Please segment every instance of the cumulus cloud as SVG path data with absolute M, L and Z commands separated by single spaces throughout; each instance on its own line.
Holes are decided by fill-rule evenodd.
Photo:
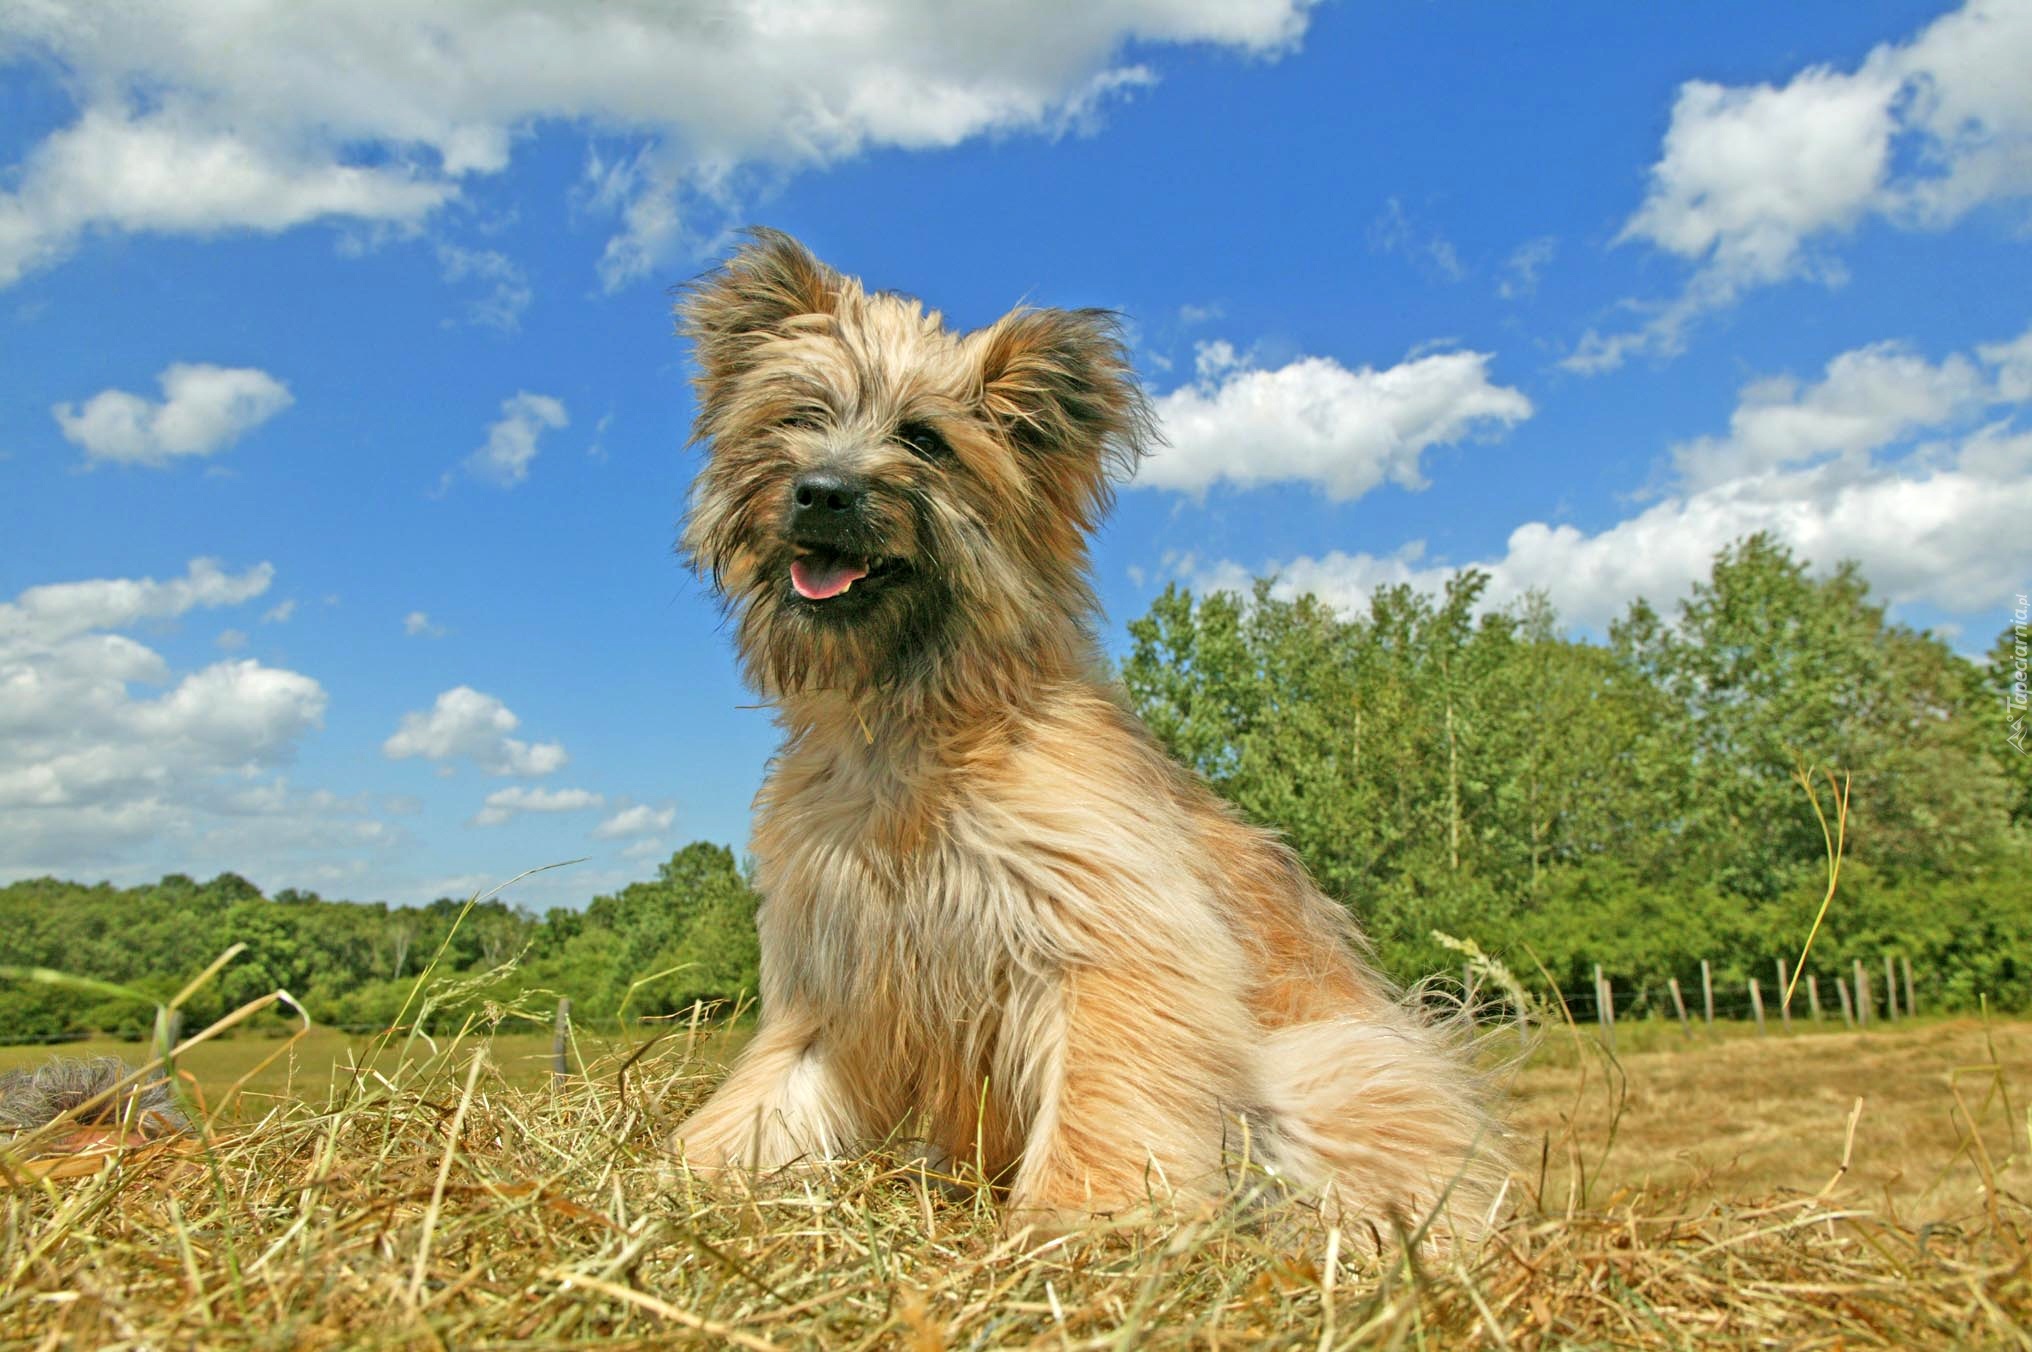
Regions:
M 1979 346 L 1978 354 L 1982 361 L 1996 368 L 1996 391 L 1999 399 L 2017 402 L 2032 402 L 2032 327 L 2027 332 L 2011 342 Z
M 1912 229 L 1944 229 L 1981 204 L 2032 195 L 2032 81 L 2032 10 L 2018 0 L 1971 0 L 1904 43 L 1880 45 L 1852 72 L 1812 66 L 1782 85 L 1735 87 L 1694 79 L 1681 87 L 1645 200 L 1623 227 L 1617 242 L 1641 241 L 1686 261 L 1694 269 L 1678 298 L 1648 305 L 1648 322 L 1633 331 L 1587 334 L 1563 365 L 1582 374 L 1612 369 L 1639 352 L 1676 353 L 1699 317 L 1732 304 L 1748 289 L 1798 277 L 1841 278 L 1839 261 L 1819 251 L 1822 241 L 1873 217 Z
M 408 167 L 370 167 L 344 161 L 336 147 L 313 153 L 281 126 L 244 121 L 207 100 L 170 96 L 149 113 L 135 111 L 140 99 L 109 93 L 106 102 L 85 106 L 77 122 L 37 144 L 15 170 L 15 190 L 0 194 L 0 286 L 10 285 L 28 271 L 60 261 L 92 230 L 206 235 L 228 227 L 272 233 L 326 217 L 412 223 L 454 195 L 450 182 L 424 180 Z M 0 42 L 12 27 L 42 21 L 59 49 L 82 37 L 73 50 L 87 63 L 98 64 L 97 41 L 77 29 L 100 26 L 91 14 L 13 9 L 0 14 Z M 115 83 L 144 79 L 144 55 L 134 52 L 131 72 L 107 71 Z M 152 8 L 130 13 L 146 26 L 175 17 Z M 276 90 L 274 100 L 286 103 L 286 91 Z M 96 18 L 119 22 L 110 12 Z
M 510 736 L 520 725 L 520 719 L 497 698 L 464 685 L 440 693 L 431 710 L 405 713 L 396 732 L 383 743 L 383 754 L 392 759 L 420 758 L 443 763 L 464 759 L 491 775 L 536 777 L 555 772 L 569 759 L 560 742 L 529 743 Z
M 1154 407 L 1168 445 L 1151 455 L 1139 470 L 1135 485 L 1198 493 L 1221 481 L 1243 489 L 1279 481 L 1312 483 L 1338 502 L 1359 497 L 1386 480 L 1414 489 L 1425 487 L 1419 459 L 1426 450 L 1474 435 L 1492 435 L 1532 415 L 1532 404 L 1520 391 L 1489 382 L 1489 354 L 1460 351 L 1432 353 L 1380 371 L 1367 367 L 1352 371 L 1328 357 L 1304 357 L 1271 371 L 1252 366 L 1225 341 L 1199 344 L 1196 380 L 1159 398 Z
M 546 429 L 561 429 L 569 424 L 565 404 L 553 397 L 521 391 L 501 403 L 501 417 L 489 426 L 485 444 L 466 458 L 464 465 L 471 475 L 505 488 L 519 484 L 528 478 L 529 466 L 539 453 L 539 439 Z
M 1855 76 L 1820 68 L 1805 71 L 1783 87 L 1730 88 L 1698 80 L 1682 85 L 1646 202 L 1624 226 L 1620 240 L 1643 239 L 1684 258 L 1708 260 L 1714 268 L 1745 283 L 1773 281 L 1795 271 L 1806 236 L 1852 224 L 1877 196 L 1888 161 L 1893 123 L 1891 103 L 1899 81 L 1875 61 Z
M 412 637 L 437 638 L 443 637 L 447 631 L 443 625 L 433 622 L 427 613 L 419 610 L 410 612 L 405 616 L 403 624 L 405 634 Z
M 313 838 L 325 846 L 374 844 L 386 829 L 361 805 L 291 790 L 279 771 L 293 759 L 302 740 L 322 725 L 328 694 L 313 677 L 239 657 L 178 674 L 161 654 L 119 629 L 247 603 L 268 589 L 274 570 L 264 563 L 235 574 L 200 558 L 179 579 L 98 579 L 33 586 L 0 608 L 0 876 L 48 870 L 102 876 L 144 846 L 156 858 L 225 860 L 231 848 L 247 847 L 237 866 Z
M 710 238 L 744 189 L 879 147 L 944 148 L 987 133 L 1054 130 L 1090 117 L 1103 101 L 1152 77 L 1119 56 L 1128 45 L 1211 44 L 1272 57 L 1298 45 L 1312 0 L 1099 0 L 1054 12 L 1048 24 L 1022 6 L 951 6 L 906 0 L 799 9 L 793 22 L 777 6 L 557 5 L 538 0 L 450 0 L 424 7 L 383 0 L 260 0 L 229 6 L 182 0 L 134 6 L 110 0 L 0 7 L 0 47 L 43 56 L 63 72 L 81 107 L 76 121 L 32 147 L 0 197 L 0 285 L 57 260 L 95 229 L 205 234 L 228 229 L 278 230 L 325 218 L 414 225 L 457 196 L 467 181 L 504 170 L 518 134 L 547 121 L 569 124 L 605 147 L 588 204 L 616 221 L 597 268 L 614 287 L 657 267 L 685 233 Z
M 1546 592 L 1567 622 L 1600 629 L 1639 594 L 1663 604 L 1706 575 L 1714 553 L 1736 539 L 1759 530 L 1771 532 L 1823 568 L 1841 559 L 1857 559 L 1882 595 L 1896 603 L 1923 603 L 1960 613 L 1995 603 L 2032 565 L 2022 525 L 2032 511 L 2032 433 L 2010 437 L 1976 436 L 1940 468 L 1903 473 L 1888 471 L 1849 481 L 1821 466 L 1671 497 L 1598 533 L 1537 521 L 1518 526 L 1497 558 L 1463 561 L 1493 574 L 1486 601 L 1499 606 L 1535 590 Z M 1344 610 L 1360 610 L 1378 584 L 1405 583 L 1436 590 L 1457 565 L 1422 564 L 1416 549 L 1390 556 L 1338 552 L 1245 568 L 1233 563 L 1215 564 L 1190 575 L 1200 589 L 1241 590 L 1252 572 L 1275 573 L 1281 595 L 1315 593 Z
M 614 840 L 646 835 L 668 830 L 674 822 L 675 809 L 671 807 L 655 808 L 645 804 L 637 804 L 620 810 L 598 824 L 591 833 L 596 839 Z
M 1279 594 L 1315 593 L 1344 609 L 1359 610 L 1377 585 L 1403 583 L 1433 591 L 1459 566 L 1478 566 L 1492 574 L 1486 601 L 1500 606 L 1534 589 L 1547 593 L 1568 621 L 1599 629 L 1639 594 L 1663 604 L 1706 575 L 1714 553 L 1745 534 L 1768 531 L 1823 568 L 1854 558 L 1887 600 L 1963 613 L 2000 603 L 2032 572 L 2032 433 L 1993 415 L 1999 405 L 2024 406 L 2029 396 L 2015 384 L 2015 358 L 2027 336 L 1933 364 L 1894 344 L 1860 348 L 1834 358 L 1821 380 L 1805 387 L 1789 380 L 1756 381 L 1743 392 L 1727 436 L 1688 443 L 1673 452 L 1679 476 L 1668 493 L 1635 515 L 1593 533 L 1564 523 L 1530 522 L 1515 528 L 1499 556 L 1456 563 L 1429 561 L 1418 541 L 1391 555 L 1335 552 L 1248 567 L 1233 561 L 1182 561 L 1173 569 L 1207 590 L 1242 590 L 1255 573 L 1276 574 Z
M 10 648 L 53 647 L 67 639 L 94 631 L 127 628 L 143 620 L 175 618 L 193 609 L 236 606 L 265 592 L 272 583 L 275 569 L 265 561 L 237 575 L 226 573 L 215 559 L 192 559 L 183 577 L 160 581 L 153 579 L 100 579 L 33 586 L 0 608 L 0 644 Z
M 295 400 L 286 385 L 258 368 L 227 368 L 201 363 L 175 363 L 157 376 L 163 397 L 157 402 L 124 390 L 106 389 L 79 406 L 65 401 L 51 408 L 64 438 L 83 449 L 88 459 L 161 467 L 181 458 L 203 458 L 228 448 L 246 433 L 290 406 Z
M 515 786 L 486 794 L 482 808 L 471 821 L 473 826 L 489 827 L 504 824 L 519 813 L 561 813 L 592 810 L 604 806 L 604 795 L 581 789 L 548 790 Z
M 1697 491 L 1771 469 L 1832 456 L 1856 461 L 1920 428 L 1943 426 L 1995 402 L 1997 390 L 1971 359 L 1957 353 L 1936 366 L 1899 343 L 1886 342 L 1840 354 L 1828 364 L 1822 380 L 1805 387 L 1789 375 L 1755 381 L 1744 389 L 1726 437 L 1702 438 L 1677 446 L 1671 454 L 1684 486 Z

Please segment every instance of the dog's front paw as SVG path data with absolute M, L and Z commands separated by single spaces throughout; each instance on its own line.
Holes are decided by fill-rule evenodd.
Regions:
M 1031 1248 L 1083 1231 L 1096 1223 L 1108 1219 L 1106 1215 L 1090 1212 L 1084 1207 L 1061 1207 L 1032 1204 L 1008 1204 L 1001 1210 L 999 1221 L 1002 1234 Z
M 703 1177 L 709 1177 L 724 1170 L 728 1163 L 723 1153 L 711 1150 L 702 1138 L 680 1127 L 665 1139 L 665 1152 L 670 1158 L 671 1164 Z

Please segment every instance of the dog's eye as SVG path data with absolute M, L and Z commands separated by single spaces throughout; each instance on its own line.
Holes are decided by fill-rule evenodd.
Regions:
M 786 429 L 807 430 L 816 430 L 820 424 L 819 417 L 815 410 L 801 409 L 792 412 L 781 419 L 780 426 Z
M 949 458 L 952 453 L 949 445 L 935 428 L 920 422 L 906 422 L 898 428 L 896 439 L 915 454 L 928 462 L 936 462 Z

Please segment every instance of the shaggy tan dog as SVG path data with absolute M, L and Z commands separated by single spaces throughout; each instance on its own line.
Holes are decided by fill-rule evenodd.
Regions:
M 1458 1036 L 1405 1003 L 1361 956 L 1361 936 L 1274 836 L 1245 824 L 1156 745 L 1111 683 L 1094 637 L 1086 542 L 1111 505 L 1110 472 L 1130 473 L 1153 433 L 1113 318 L 1100 311 L 1018 310 L 979 332 L 954 333 L 912 299 L 864 290 L 779 233 L 761 231 L 680 302 L 681 326 L 697 345 L 697 439 L 710 449 L 693 487 L 682 549 L 732 610 L 747 676 L 779 712 L 786 739 L 757 800 L 754 845 L 761 891 L 761 1027 L 727 1080 L 672 1140 L 691 1166 L 769 1169 L 912 1136 L 982 1169 L 1019 1219 L 1063 1223 L 1275 1176 L 1343 1216 L 1473 1229 L 1488 1204 L 1487 1121 Z

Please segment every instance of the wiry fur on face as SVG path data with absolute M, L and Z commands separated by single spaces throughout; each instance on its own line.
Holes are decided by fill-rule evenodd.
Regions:
M 710 446 L 695 482 L 681 548 L 693 568 L 709 578 L 737 616 L 739 645 L 751 681 L 769 696 L 821 689 L 905 691 L 951 679 L 955 660 L 1041 644 L 1059 646 L 1083 630 L 1094 603 L 1086 579 L 1086 539 L 1112 503 L 1111 475 L 1130 472 L 1152 435 L 1146 404 L 1135 382 L 1113 317 L 1104 311 L 1018 310 L 983 330 L 956 334 L 912 298 L 865 289 L 821 263 L 788 236 L 760 229 L 726 264 L 690 288 L 678 311 L 698 356 L 696 441 Z M 842 594 L 812 601 L 794 586 L 792 564 L 813 552 L 796 525 L 798 488 L 836 476 L 865 492 L 824 553 L 869 569 Z

